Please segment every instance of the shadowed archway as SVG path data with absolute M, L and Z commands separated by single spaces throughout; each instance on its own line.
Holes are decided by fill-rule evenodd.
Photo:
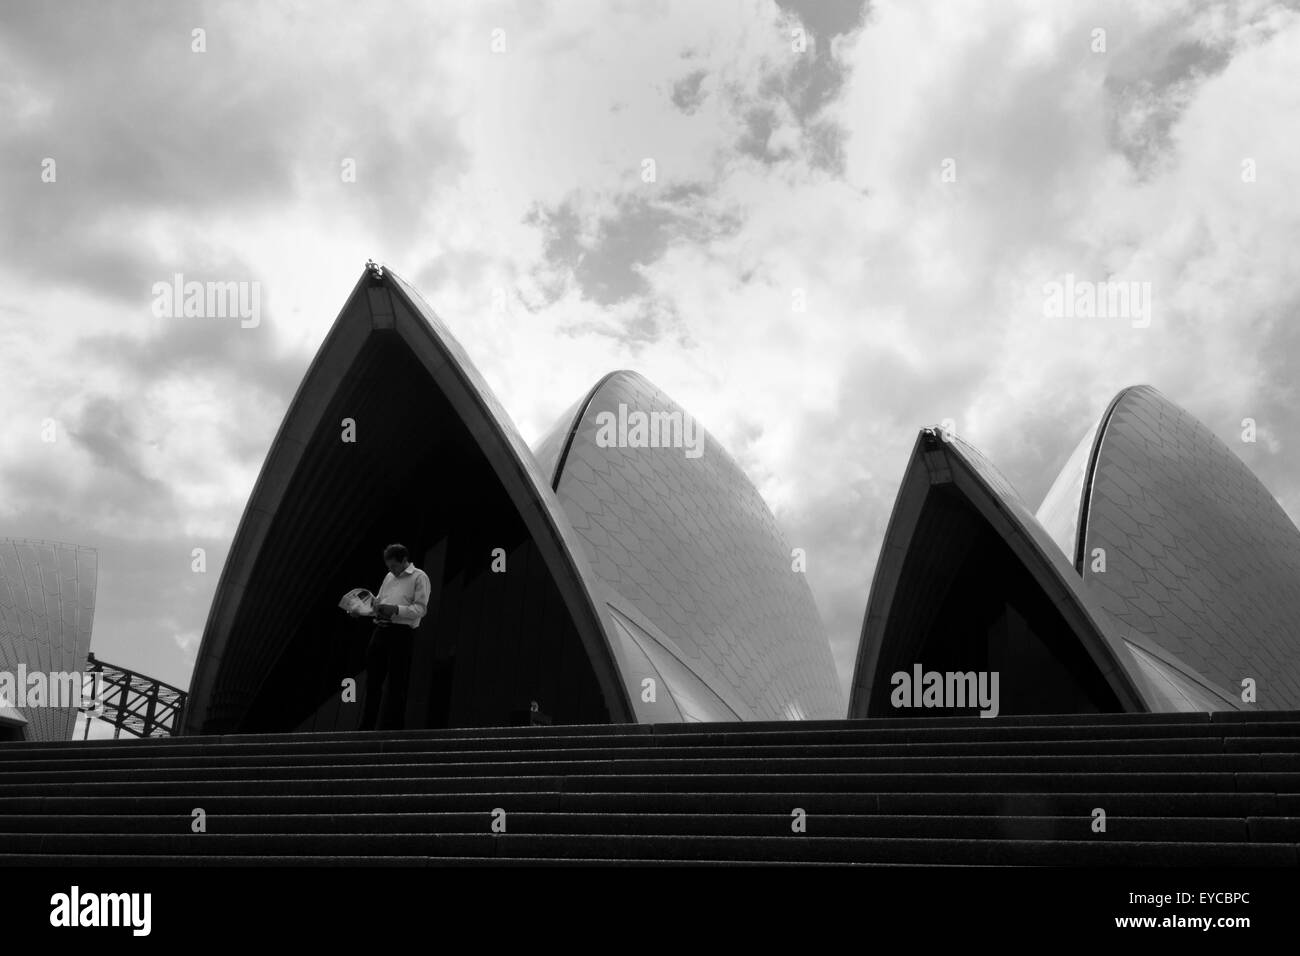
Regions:
M 892 675 L 921 666 L 926 672 L 998 672 L 1001 714 L 1140 712 L 1150 709 L 1145 693 L 1123 665 L 1127 651 L 1107 634 L 1068 561 L 1022 503 L 1012 487 L 972 446 L 929 428 L 919 434 L 894 506 L 871 589 L 853 681 L 849 717 L 901 715 L 891 704 Z M 920 710 L 915 715 L 954 715 L 954 710 Z
M 433 591 L 428 615 L 417 630 L 407 713 L 407 726 L 467 726 L 518 723 L 533 701 L 555 722 L 623 722 L 633 719 L 626 691 L 619 680 L 603 619 L 594 604 L 570 530 L 524 443 L 459 346 L 417 294 L 393 275 L 376 268 L 364 273 L 309 369 L 273 442 L 224 566 L 196 664 L 184 728 L 191 734 L 355 727 L 361 705 L 342 702 L 341 681 L 361 669 L 368 626 L 348 618 L 335 605 L 353 587 L 376 589 L 384 573 L 380 551 L 390 541 L 402 541 L 430 577 Z M 493 555 L 504 553 L 505 572 L 492 571 Z

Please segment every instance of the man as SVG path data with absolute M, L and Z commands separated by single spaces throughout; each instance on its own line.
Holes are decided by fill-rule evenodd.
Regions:
M 384 548 L 383 557 L 389 571 L 375 597 L 376 621 L 367 650 L 365 700 L 360 730 L 374 729 L 383 696 L 383 712 L 379 729 L 401 729 L 404 722 L 414 631 L 427 612 L 430 593 L 430 583 L 427 575 L 410 563 L 408 549 L 399 543 Z

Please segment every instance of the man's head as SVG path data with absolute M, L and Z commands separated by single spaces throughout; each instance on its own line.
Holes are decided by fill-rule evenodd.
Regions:
M 396 575 L 404 571 L 410 559 L 408 549 L 400 544 L 391 544 L 384 549 L 383 555 L 385 563 L 391 573 Z

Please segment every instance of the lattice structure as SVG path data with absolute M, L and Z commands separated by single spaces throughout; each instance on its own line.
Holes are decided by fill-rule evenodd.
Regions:
M 83 736 L 88 736 L 90 719 L 100 719 L 114 726 L 114 737 L 118 739 L 123 731 L 138 737 L 163 737 L 177 735 L 188 694 L 178 688 L 155 679 L 97 659 L 91 654 L 87 659 L 86 672 L 94 675 L 95 700 L 87 701 L 81 712 L 87 717 Z

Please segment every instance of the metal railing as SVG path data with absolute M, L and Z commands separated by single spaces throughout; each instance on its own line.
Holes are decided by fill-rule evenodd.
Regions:
M 114 739 L 120 738 L 122 731 L 141 738 L 173 736 L 179 733 L 187 695 L 185 691 L 145 675 L 99 660 L 91 653 L 87 658 L 86 673 L 99 673 L 104 686 L 98 696 L 103 702 L 102 712 L 83 707 L 81 713 L 85 718 L 84 739 L 88 736 L 90 723 L 94 718 L 115 726 Z

